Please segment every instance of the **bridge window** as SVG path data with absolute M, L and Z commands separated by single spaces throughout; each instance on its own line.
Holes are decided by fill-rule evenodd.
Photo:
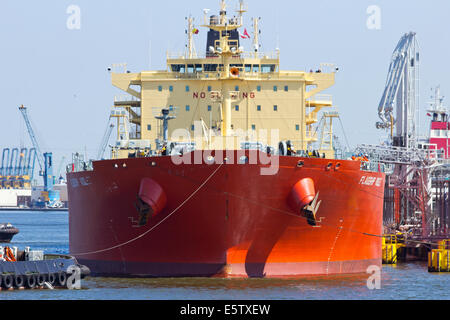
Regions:
M 185 73 L 186 66 L 182 64 L 172 64 L 171 67 L 173 72 L 176 72 Z
M 173 86 L 169 86 L 169 91 L 172 92 L 173 92 Z
M 186 88 L 186 92 L 189 92 L 190 90 L 189 86 L 186 86 L 185 90 Z
M 278 111 L 278 106 L 276 105 L 274 105 L 273 109 L 275 110 L 273 111 Z
M 239 86 L 235 86 L 235 91 L 239 91 Z
M 208 107 L 208 111 L 211 111 L 212 110 L 212 106 L 210 105 L 208 105 L 207 109 Z
M 275 70 L 275 65 L 261 65 L 261 73 L 267 73 L 274 72 Z
M 236 111 L 239 111 L 239 105 L 236 105 L 235 108 Z
M 252 130 L 256 130 L 256 125 L 254 124 L 252 124 Z
M 192 64 L 188 64 L 187 67 L 187 73 L 193 73 L 194 71 L 194 65 Z
M 257 111 L 261 111 L 261 105 L 257 105 Z
M 277 92 L 277 88 L 278 90 L 277 86 L 274 86 L 273 89 L 274 92 Z
M 248 64 L 246 64 L 245 67 L 245 72 L 251 72 L 252 68 L 252 65 Z
M 288 92 L 289 89 L 287 85 L 285 86 L 284 87 L 284 91 Z
M 300 126 L 297 124 L 295 125 L 296 131 L 299 131 L 300 130 Z
M 198 72 L 202 72 L 202 65 L 200 64 L 196 64 L 195 67 L 195 72 L 200 73 Z
M 186 105 L 185 109 L 186 107 L 186 111 L 190 111 L 190 106 L 188 105 Z
M 158 86 L 158 91 L 162 92 L 160 91 L 162 91 L 162 86 Z
M 205 64 L 204 67 L 204 71 L 207 72 L 213 72 L 217 71 L 217 69 L 218 65 L 216 64 Z
M 147 126 L 147 130 L 150 131 L 151 131 L 151 126 L 149 123 Z
M 259 65 L 253 65 L 253 72 L 255 73 L 259 72 Z
M 259 84 L 257 87 L 257 91 L 260 92 L 261 91 L 261 87 Z

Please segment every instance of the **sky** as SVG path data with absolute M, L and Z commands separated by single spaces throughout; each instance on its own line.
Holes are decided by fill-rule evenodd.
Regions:
M 219 0 L 164 1 L 142 0 L 44 0 L 40 1 L 2 0 L 0 4 L 0 98 L 0 148 L 9 147 L 32 146 L 18 106 L 26 105 L 43 152 L 53 152 L 55 164 L 69 163 L 73 152 L 87 153 L 89 158 L 95 158 L 107 125 L 109 114 L 115 95 L 122 93 L 112 86 L 107 68 L 114 63 L 127 63 L 129 71 L 136 72 L 150 69 L 165 70 L 166 51 L 182 52 L 186 43 L 186 16 L 193 15 L 197 26 L 202 25 L 204 8 L 211 8 L 210 15 L 219 11 Z M 334 103 L 338 108 L 348 142 L 353 147 L 359 144 L 378 144 L 386 134 L 374 127 L 378 119 L 377 109 L 384 87 L 393 50 L 403 34 L 412 31 L 416 32 L 420 48 L 420 134 L 427 134 L 428 121 L 425 112 L 432 88 L 440 84 L 442 95 L 450 95 L 450 66 L 447 60 L 450 49 L 450 0 L 419 1 L 415 0 L 325 0 L 303 1 L 280 0 L 276 1 L 247 0 L 249 11 L 244 17 L 245 27 L 251 31 L 251 17 L 261 17 L 262 51 L 272 51 L 278 47 L 281 52 L 281 69 L 308 71 L 323 62 L 335 63 L 339 68 L 335 85 L 326 92 L 333 95 Z M 205 49 L 206 29 L 200 28 L 200 33 L 195 38 L 197 51 L 202 54 Z M 369 24 L 374 12 L 367 9 L 373 5 L 380 10 L 376 28 Z M 229 10 L 237 8 L 238 0 L 228 1 Z M 246 49 L 250 49 L 251 40 L 241 42 Z M 342 131 L 338 124 L 336 132 L 344 142 Z M 74 21 L 74 7 L 80 10 Z

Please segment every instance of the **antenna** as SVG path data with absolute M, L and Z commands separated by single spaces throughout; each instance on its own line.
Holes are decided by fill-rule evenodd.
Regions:
M 237 11 L 237 12 L 239 16 L 240 25 L 243 25 L 243 14 L 248 11 L 247 10 L 246 8 L 243 0 L 240 0 L 239 3 L 239 7 Z
M 253 26 L 254 32 L 253 30 L 254 35 L 253 40 L 253 45 L 255 53 L 255 57 L 256 59 L 258 54 L 259 48 L 259 33 L 260 35 L 259 28 L 259 19 L 255 18 L 253 20 Z
M 208 23 L 208 14 L 210 10 L 211 9 L 206 8 L 204 10 L 203 8 L 204 18 L 204 24 L 207 25 Z
M 194 18 L 192 18 L 192 15 L 185 19 L 188 21 L 188 31 L 187 29 L 188 41 L 187 47 L 188 53 L 188 58 L 191 59 L 195 56 L 197 56 L 194 44 L 193 37 L 193 24 Z
M 446 112 L 446 108 L 443 104 L 444 96 L 441 96 L 440 91 L 440 85 L 434 88 L 434 94 L 435 95 L 430 96 L 432 97 L 430 98 L 434 100 L 427 103 L 430 105 L 430 110 L 428 111 L 442 112 Z M 431 89 L 432 91 L 433 89 L 433 88 Z

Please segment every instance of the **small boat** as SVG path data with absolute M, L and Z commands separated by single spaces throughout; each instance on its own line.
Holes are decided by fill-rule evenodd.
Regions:
M 39 250 L 32 250 L 28 247 L 22 252 L 16 247 L 4 247 L 0 246 L 0 290 L 28 289 L 39 288 L 47 288 L 52 289 L 56 287 L 60 288 L 77 289 L 81 288 L 80 280 L 84 278 L 90 274 L 90 268 L 80 264 L 73 256 L 54 254 L 44 254 L 44 252 Z
M 19 230 L 9 223 L 2 223 L 4 224 L 0 224 L 0 243 L 9 243 L 15 235 L 19 233 Z

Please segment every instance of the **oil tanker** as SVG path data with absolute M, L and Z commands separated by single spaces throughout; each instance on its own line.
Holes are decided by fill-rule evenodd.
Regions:
M 81 263 L 89 267 L 92 275 L 132 277 L 279 277 L 363 273 L 372 265 L 381 267 L 382 214 L 385 176 L 377 165 L 364 159 L 346 160 L 336 158 L 333 143 L 332 122 L 337 113 L 330 111 L 333 105 L 331 96 L 317 94 L 334 85 L 337 68 L 331 64 L 323 64 L 309 71 L 280 71 L 279 49 L 272 53 L 260 53 L 259 36 L 259 19 L 253 19 L 252 36 L 244 26 L 243 14 L 248 10 L 241 0 L 235 16 L 228 18 L 226 2 L 222 0 L 219 15 L 209 15 L 205 8 L 203 26 L 207 31 L 206 54 L 197 55 L 194 39 L 199 33 L 192 17 L 188 17 L 187 44 L 185 53 L 167 53 L 167 70 L 130 72 L 124 63 L 110 68 L 113 85 L 124 91 L 125 95 L 114 99 L 110 118 L 116 121 L 117 141 L 111 149 L 111 158 L 86 163 L 76 158 L 68 171 L 69 222 L 70 252 Z M 250 52 L 244 51 L 244 45 L 251 46 Z M 317 118 L 322 111 L 322 122 Z

